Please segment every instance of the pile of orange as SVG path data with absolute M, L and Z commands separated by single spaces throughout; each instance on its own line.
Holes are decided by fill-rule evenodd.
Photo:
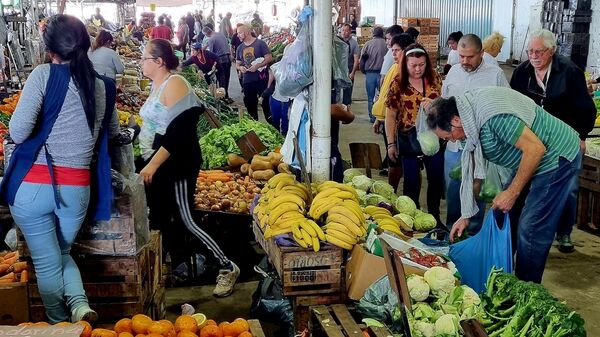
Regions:
M 238 318 L 231 322 L 223 322 L 219 324 L 212 319 L 204 320 L 199 327 L 197 319 L 189 315 L 183 315 L 178 317 L 174 324 L 167 320 L 154 321 L 148 316 L 142 314 L 138 314 L 130 318 L 124 318 L 115 323 L 113 330 L 99 328 L 93 329 L 91 325 L 87 322 L 82 321 L 74 323 L 82 325 L 85 328 L 79 337 L 253 337 L 248 322 L 244 319 Z M 21 326 L 50 326 L 47 322 L 29 323 L 18 324 Z M 63 322 L 55 324 L 57 326 L 68 326 L 72 323 Z

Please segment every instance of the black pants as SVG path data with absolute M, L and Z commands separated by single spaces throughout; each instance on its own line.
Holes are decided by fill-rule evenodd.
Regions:
M 258 120 L 258 97 L 265 91 L 267 84 L 267 80 L 260 80 L 243 84 L 244 96 L 244 104 L 250 115 L 256 120 Z
M 224 88 L 226 93 L 226 98 L 229 98 L 228 90 L 231 72 L 231 62 L 224 62 L 222 63 L 218 63 L 217 70 L 217 77 L 219 84 L 219 86 Z
M 273 84 L 269 87 L 264 90 L 261 95 L 262 100 L 261 105 L 265 119 L 267 122 L 271 124 L 278 129 L 280 129 L 274 125 L 273 124 L 272 115 L 270 109 L 270 98 L 272 95 L 274 91 L 275 87 L 275 83 L 273 81 Z

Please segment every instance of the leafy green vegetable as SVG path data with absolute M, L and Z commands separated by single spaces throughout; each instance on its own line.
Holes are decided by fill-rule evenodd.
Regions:
M 418 133 L 417 138 L 421 147 L 421 149 L 424 155 L 431 156 L 435 154 L 439 151 L 440 146 L 439 139 L 436 134 L 432 131 L 426 131 Z
M 451 170 L 449 173 L 449 177 L 452 179 L 457 180 L 461 180 L 462 178 L 462 167 L 460 163 L 453 168 Z
M 400 213 L 402 213 L 407 214 L 412 216 L 415 212 L 417 209 L 415 202 L 409 197 L 407 196 L 400 196 L 395 200 L 394 205 L 395 209 Z
M 363 174 L 360 169 L 355 168 L 351 168 L 346 170 L 345 170 L 343 174 L 343 181 L 344 183 L 348 183 L 352 181 L 352 179 L 356 176 L 363 175 Z
M 358 175 L 360 176 L 355 176 L 353 177 L 351 182 L 354 187 L 354 188 L 368 192 L 371 187 L 373 183 L 373 180 L 369 178 L 365 175 Z
M 420 214 L 415 217 L 414 226 L 415 230 L 425 232 L 430 230 L 436 227 L 437 223 L 437 221 L 433 215 L 427 213 L 424 213 Z
M 382 181 L 375 181 L 371 187 L 371 191 L 376 194 L 378 194 L 389 200 L 386 202 L 391 203 L 389 202 L 395 200 L 396 196 L 394 189 L 391 185 L 386 182 Z
M 259 122 L 252 119 L 244 118 L 240 122 L 230 125 L 226 125 L 218 129 L 211 130 L 199 140 L 202 151 L 203 163 L 204 168 L 212 168 L 221 167 L 225 165 L 227 161 L 227 155 L 232 153 L 241 154 L 241 151 L 237 145 L 236 140 L 240 138 L 251 130 L 255 132 L 267 149 L 265 152 L 271 151 L 277 147 L 279 147 L 283 144 L 284 140 L 283 136 L 271 125 Z

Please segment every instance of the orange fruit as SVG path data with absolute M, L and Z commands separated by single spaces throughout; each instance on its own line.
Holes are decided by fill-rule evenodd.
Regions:
M 218 327 L 221 328 L 222 331 L 224 327 L 225 326 L 231 323 L 227 322 L 229 321 L 224 321 L 220 323 L 219 323 Z
M 118 333 L 125 332 L 133 333 L 132 324 L 132 320 L 128 318 L 123 318 L 116 323 L 114 327 L 114 331 Z
M 106 329 L 97 328 L 93 330 L 92 329 L 91 337 L 118 337 L 116 332 Z
M 190 331 L 184 331 L 186 330 L 179 332 L 177 335 L 177 337 L 199 337 L 196 334 Z
M 148 328 L 153 322 L 153 320 L 149 317 L 145 315 L 141 314 L 137 314 L 132 317 L 131 322 L 132 320 L 132 324 L 131 326 L 133 331 L 137 334 L 146 334 L 148 330 Z
M 128 332 L 122 332 L 118 334 L 118 337 L 134 337 L 132 333 Z
M 182 315 L 177 318 L 175 322 L 175 330 L 178 332 L 185 331 L 189 331 L 195 333 L 197 330 L 197 323 L 195 318 L 194 318 L 190 315 Z
M 249 331 L 246 331 L 242 332 L 242 333 L 237 336 L 239 337 L 253 337 L 253 336 Z
M 242 332 L 245 331 L 249 331 L 250 329 L 250 328 L 249 324 L 247 320 L 242 318 L 238 318 L 234 320 L 234 323 L 238 323 L 238 324 L 242 325 L 243 329 Z
M 164 336 L 166 336 L 172 328 L 172 324 L 167 324 L 163 322 L 158 321 L 154 321 L 148 328 L 148 332 L 149 336 L 152 333 L 158 334 Z
M 240 333 L 236 333 L 236 324 L 234 323 L 231 323 L 227 324 L 223 324 L 222 329 L 224 337 L 225 336 L 236 336 Z
M 90 323 L 86 321 L 79 321 L 74 323 L 74 324 L 81 325 L 85 328 L 84 329 L 80 335 L 80 337 L 91 337 L 91 334 L 93 329 Z
M 136 334 L 135 337 L 148 337 L 144 334 Z
M 211 325 L 218 326 L 217 322 L 214 320 L 210 319 L 206 321 L 205 325 Z
M 154 333 L 150 333 L 145 336 L 147 337 L 163 337 L 163 335 L 162 334 Z
M 54 324 L 54 326 L 69 326 L 73 323 L 67 322 L 61 322 Z
M 201 331 L 199 336 L 202 337 L 223 337 L 223 333 L 221 329 L 218 326 L 214 325 L 206 325 Z

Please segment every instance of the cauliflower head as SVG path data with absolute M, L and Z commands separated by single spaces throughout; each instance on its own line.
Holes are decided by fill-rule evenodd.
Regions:
M 408 276 L 407 280 L 407 284 L 410 296 L 413 300 L 417 302 L 424 301 L 429 297 L 430 292 L 430 288 L 428 284 L 422 276 L 413 274 Z
M 458 324 L 458 320 L 456 316 L 452 314 L 445 314 L 438 318 L 435 323 L 434 328 L 434 336 L 441 336 L 439 335 L 448 336 L 458 336 L 458 330 L 459 332 Z
M 452 291 L 455 286 L 455 279 L 453 273 L 448 269 L 441 267 L 435 266 L 426 271 L 424 275 L 424 279 L 429 285 L 431 293 L 438 298 L 448 294 Z

